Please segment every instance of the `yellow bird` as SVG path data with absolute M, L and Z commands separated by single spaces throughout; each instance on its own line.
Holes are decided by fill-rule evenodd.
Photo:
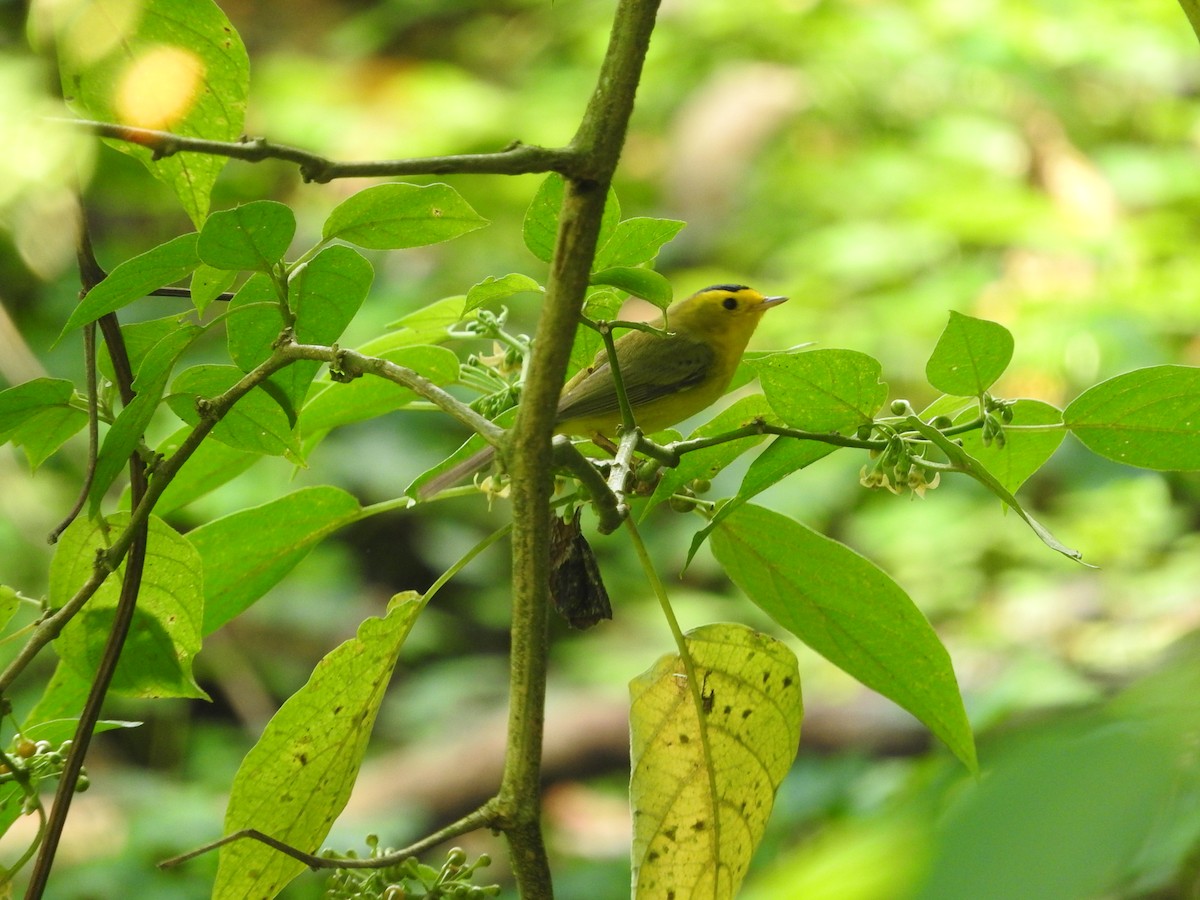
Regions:
M 727 389 L 747 344 L 763 314 L 789 298 L 764 295 L 742 284 L 715 284 L 671 305 L 663 316 L 648 324 L 670 331 L 666 336 L 633 329 L 614 342 L 619 371 L 637 424 L 646 434 L 660 431 L 694 415 L 714 403 Z M 622 418 L 608 355 L 602 348 L 590 366 L 582 370 L 564 385 L 558 405 L 556 433 L 580 436 L 614 436 Z M 495 448 L 488 447 L 421 486 L 420 495 L 425 498 L 490 464 Z

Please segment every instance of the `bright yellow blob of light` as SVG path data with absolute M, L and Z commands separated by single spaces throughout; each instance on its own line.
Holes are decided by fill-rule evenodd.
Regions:
M 114 108 L 118 118 L 122 123 L 138 127 L 157 129 L 167 128 L 185 116 L 192 107 L 202 86 L 205 68 L 202 62 L 195 54 L 175 46 L 161 45 L 146 50 L 133 60 L 119 79 L 114 99 Z
M 135 32 L 143 14 L 146 0 L 34 0 L 31 8 L 29 25 L 33 42 L 39 47 L 50 43 L 56 34 L 60 54 L 77 67 L 95 65 L 115 50 Z

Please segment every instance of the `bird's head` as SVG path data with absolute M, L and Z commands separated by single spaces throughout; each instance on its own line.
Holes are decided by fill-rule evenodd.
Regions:
M 720 284 L 707 287 L 672 305 L 666 313 L 666 324 L 669 330 L 697 333 L 714 336 L 721 334 L 744 334 L 747 340 L 764 312 L 788 300 L 783 296 L 766 296 L 747 286 L 735 284 Z

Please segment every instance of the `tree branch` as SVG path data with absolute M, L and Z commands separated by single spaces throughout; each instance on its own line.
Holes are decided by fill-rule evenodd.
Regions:
M 269 141 L 264 138 L 246 138 L 233 142 L 210 140 L 179 135 L 169 132 L 82 119 L 54 118 L 49 120 L 81 128 L 101 137 L 137 144 L 152 149 L 156 160 L 185 152 L 193 152 L 225 157 L 254 163 L 271 159 L 295 163 L 306 182 L 326 183 L 337 178 L 456 174 L 490 174 L 511 175 L 557 172 L 569 177 L 577 170 L 579 156 L 572 148 L 547 148 L 516 143 L 499 152 L 356 162 L 335 161 L 302 149 Z
M 540 826 L 540 774 L 548 648 L 549 521 L 553 463 L 551 438 L 555 425 L 557 403 L 587 286 L 609 184 L 619 159 L 658 8 L 658 0 L 620 0 L 615 11 L 609 43 L 594 92 L 570 148 L 579 154 L 577 171 L 569 172 L 545 297 L 527 369 L 522 399 L 506 455 L 512 477 L 513 533 L 513 595 L 508 744 L 497 808 L 508 843 L 515 878 L 521 896 L 548 900 L 554 894 Z
M 494 446 L 500 446 L 506 431 L 479 414 L 438 386 L 411 369 L 383 359 L 332 346 L 302 344 L 289 340 L 280 345 L 278 352 L 287 360 L 315 360 L 330 364 L 333 380 L 349 380 L 365 374 L 375 375 L 410 389 L 477 433 Z

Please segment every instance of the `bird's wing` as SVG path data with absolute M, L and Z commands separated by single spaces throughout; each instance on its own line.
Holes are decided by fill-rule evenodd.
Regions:
M 617 343 L 617 356 L 629 403 L 635 407 L 696 385 L 710 375 L 716 354 L 707 344 L 691 341 L 676 335 L 667 340 L 642 332 L 634 332 Z M 585 373 L 580 373 L 566 385 L 560 399 L 557 417 L 562 421 L 615 411 L 618 405 L 607 357 L 602 353 L 596 358 L 605 360 Z

